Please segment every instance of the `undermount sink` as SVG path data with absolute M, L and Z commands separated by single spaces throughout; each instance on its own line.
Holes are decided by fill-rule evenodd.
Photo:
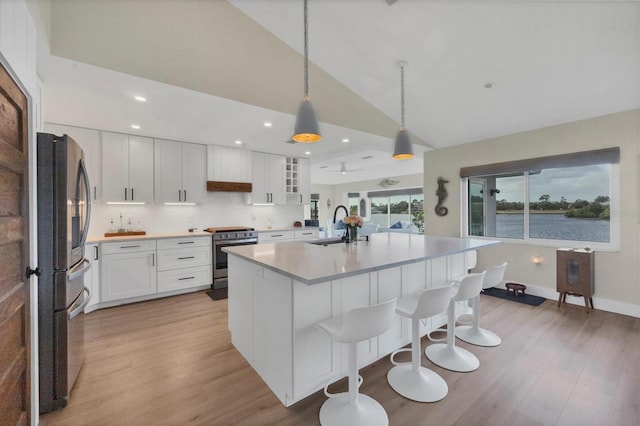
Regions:
M 307 241 L 308 244 L 319 245 L 327 246 L 325 245 L 344 243 L 343 239 L 338 237 L 335 237 L 331 238 L 327 238 L 309 241 Z

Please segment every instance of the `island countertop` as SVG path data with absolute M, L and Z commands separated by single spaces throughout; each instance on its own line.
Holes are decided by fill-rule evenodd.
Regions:
M 323 246 L 302 242 L 287 242 L 225 247 L 223 251 L 257 264 L 306 284 L 314 284 L 374 271 L 478 249 L 498 244 L 498 241 L 480 239 L 441 237 L 399 233 L 379 233 L 371 235 L 369 241 L 359 241 L 357 245 L 341 243 Z

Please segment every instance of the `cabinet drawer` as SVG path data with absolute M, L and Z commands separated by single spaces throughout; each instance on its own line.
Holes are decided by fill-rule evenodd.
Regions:
M 271 232 L 259 232 L 259 243 L 277 242 L 279 241 L 294 240 L 294 231 L 273 231 Z
M 158 288 L 158 292 L 163 292 L 183 289 L 212 284 L 212 270 L 211 266 L 206 266 L 204 267 L 189 268 L 176 270 L 158 272 L 158 280 L 157 284 Z
M 212 262 L 211 248 L 209 246 L 205 247 L 198 247 L 191 249 L 187 249 L 181 248 L 177 249 L 163 250 L 158 251 L 158 270 L 163 271 L 172 269 L 196 267 L 197 266 L 210 266 Z
M 318 230 L 295 230 L 295 239 L 298 240 L 313 240 L 318 239 Z
M 129 241 L 124 241 L 108 243 L 102 243 L 102 255 L 110 254 L 114 254 L 132 252 L 138 252 L 143 251 L 156 250 L 156 240 L 133 240 Z
M 202 247 L 212 246 L 212 236 L 204 236 L 202 237 L 190 237 L 178 238 L 162 239 L 157 241 L 157 246 L 158 250 L 171 249 L 181 248 Z

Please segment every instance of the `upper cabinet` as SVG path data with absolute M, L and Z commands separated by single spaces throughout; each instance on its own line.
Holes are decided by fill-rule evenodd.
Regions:
M 178 142 L 169 140 L 155 139 L 154 161 L 155 165 L 155 201 L 166 203 L 184 202 L 195 203 L 202 203 L 206 202 L 207 154 L 205 145 Z
M 88 172 L 92 195 L 92 201 L 96 202 L 102 200 L 101 187 L 100 134 L 98 130 L 49 123 L 45 123 L 44 128 L 45 132 L 52 133 L 59 136 L 66 134 L 79 144 L 84 152 L 84 161 Z
M 251 151 L 224 146 L 212 145 L 208 145 L 207 148 L 207 180 L 212 181 L 237 182 L 251 182 Z
M 154 147 L 152 138 L 143 137 L 118 133 L 102 132 L 102 143 L 101 147 L 102 159 L 102 178 L 103 202 L 153 202 L 154 190 L 153 180 L 154 176 Z
M 285 157 L 283 156 L 256 152 L 252 152 L 252 185 L 251 202 L 255 204 L 261 204 L 265 203 L 276 204 L 286 204 L 284 172 L 285 168 Z
M 287 204 L 310 204 L 310 167 L 309 160 L 304 158 L 286 157 L 285 168 L 285 178 L 286 196 Z

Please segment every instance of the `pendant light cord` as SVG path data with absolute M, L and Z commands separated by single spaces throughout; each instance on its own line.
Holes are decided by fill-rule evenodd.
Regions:
M 401 78 L 401 127 L 404 131 L 405 127 L 405 120 L 404 99 L 404 66 L 400 66 Z
M 308 0 L 304 0 L 304 93 L 305 99 L 308 99 L 308 16 Z

